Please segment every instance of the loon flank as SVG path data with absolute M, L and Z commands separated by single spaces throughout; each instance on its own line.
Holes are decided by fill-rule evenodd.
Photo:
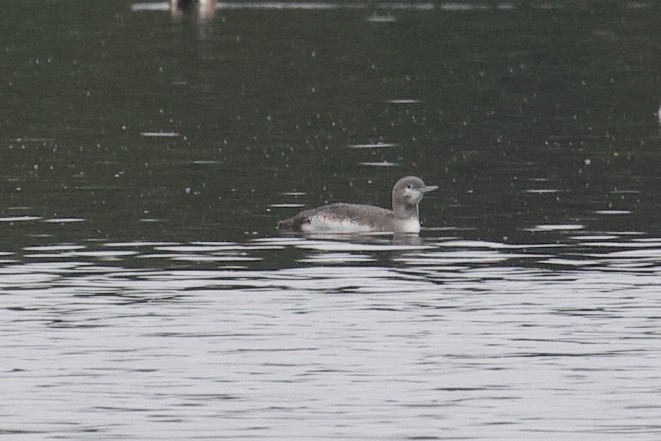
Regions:
M 277 228 L 282 230 L 321 233 L 351 233 L 374 232 L 409 233 L 420 233 L 419 211 L 418 206 L 425 193 L 436 190 L 438 186 L 428 186 L 419 177 L 409 176 L 400 179 L 395 184 L 392 191 L 392 210 L 366 205 L 341 203 L 337 203 L 303 211 L 291 218 L 278 222 Z

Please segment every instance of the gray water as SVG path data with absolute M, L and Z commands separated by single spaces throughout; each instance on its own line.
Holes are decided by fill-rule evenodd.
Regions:
M 656 440 L 661 434 L 661 272 L 659 100 L 659 9 L 653 2 L 593 3 L 218 3 L 213 12 L 171 13 L 165 3 L 68 1 L 8 3 L 0 21 L 4 53 L 0 61 L 3 132 L 0 148 L 0 307 L 1 374 L 0 439 L 344 439 L 348 440 L 505 439 Z M 388 206 L 392 182 L 412 173 L 442 188 L 421 202 L 421 236 L 280 236 L 274 224 L 303 208 L 340 200 Z

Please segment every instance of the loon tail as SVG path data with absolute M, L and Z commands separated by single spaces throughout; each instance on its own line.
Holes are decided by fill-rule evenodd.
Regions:
M 287 231 L 300 231 L 303 224 L 310 222 L 308 216 L 304 216 L 300 214 L 288 219 L 282 220 L 277 223 L 277 229 Z

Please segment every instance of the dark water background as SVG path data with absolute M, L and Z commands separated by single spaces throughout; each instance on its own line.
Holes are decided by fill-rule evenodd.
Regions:
M 212 16 L 170 14 L 167 3 L 30 1 L 4 3 L 0 21 L 0 300 L 1 375 L 0 437 L 23 439 L 513 439 L 658 439 L 661 383 L 661 226 L 661 134 L 657 110 L 661 101 L 661 12 L 655 2 L 220 3 Z M 305 207 L 340 201 L 389 205 L 392 182 L 411 173 L 441 187 L 421 203 L 421 237 L 281 237 L 275 223 Z

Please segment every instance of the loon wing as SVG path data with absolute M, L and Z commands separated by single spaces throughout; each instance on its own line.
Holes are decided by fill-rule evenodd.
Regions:
M 311 231 L 309 230 L 348 232 L 392 231 L 392 212 L 382 208 L 365 205 L 338 203 L 303 211 L 291 218 L 278 222 L 278 229 L 293 231 Z

